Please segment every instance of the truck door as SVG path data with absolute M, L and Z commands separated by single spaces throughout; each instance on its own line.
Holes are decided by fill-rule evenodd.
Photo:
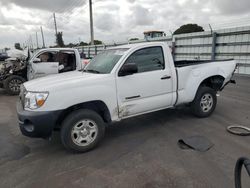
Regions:
M 139 72 L 131 75 L 123 76 L 117 76 L 117 89 L 118 95 L 119 117 L 121 118 L 129 116 L 147 112 L 165 108 L 171 106 L 173 102 L 173 85 L 171 77 L 171 71 L 169 67 L 165 67 L 165 62 L 164 57 L 163 50 L 161 46 L 154 46 L 140 49 L 132 53 L 127 59 L 123 65 L 132 63 L 136 64 Z
M 45 76 L 52 74 L 57 74 L 59 71 L 59 66 L 58 57 L 57 59 L 58 52 L 56 51 L 47 51 L 39 54 L 30 61 L 28 68 L 28 78 L 29 80 Z

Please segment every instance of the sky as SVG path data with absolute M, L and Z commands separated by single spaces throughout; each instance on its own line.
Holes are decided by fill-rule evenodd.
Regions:
M 196 23 L 204 27 L 205 30 L 209 29 L 208 24 L 212 25 L 213 29 L 250 25 L 250 0 L 93 0 L 93 6 L 94 28 L 95 39 L 101 40 L 105 43 L 123 42 L 135 37 L 139 38 L 143 38 L 143 32 L 149 30 L 163 30 L 167 35 L 174 31 L 183 24 L 192 23 Z M 55 45 L 55 32 L 52 14 L 55 12 L 58 27 L 58 31 L 63 31 L 63 38 L 65 43 L 77 43 L 80 41 L 90 42 L 89 15 L 89 7 L 88 0 L 0 0 L 0 48 L 9 47 L 13 47 L 16 42 L 22 43 L 32 42 L 36 47 L 36 31 L 38 35 L 38 41 L 40 48 L 42 44 L 40 26 L 42 26 L 44 33 L 46 46 Z

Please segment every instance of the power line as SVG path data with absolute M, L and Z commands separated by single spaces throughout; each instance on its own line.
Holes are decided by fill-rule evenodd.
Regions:
M 71 14 L 71 13 L 74 9 L 79 8 L 83 1 L 78 1 L 78 3 L 71 1 L 71 3 L 66 8 L 62 9 L 63 8 L 55 10 L 55 12 L 57 12 L 63 16 L 67 16 Z
M 221 27 L 219 28 L 225 27 L 223 28 L 228 27 L 238 26 L 245 25 L 243 26 L 248 25 L 250 25 L 250 20 L 247 16 L 247 18 L 234 19 L 229 21 L 219 22 L 215 22 L 209 23 L 214 27 L 212 28 L 217 28 Z
M 76 13 L 74 13 L 74 17 L 79 16 L 77 15 L 82 15 L 82 11 L 83 11 L 87 8 L 87 4 L 85 4 L 81 9 L 81 11 L 79 11 Z M 67 17 L 69 17 L 69 18 L 65 18 L 66 16 L 65 16 L 60 14 L 56 16 L 60 18 L 56 20 L 59 21 L 60 24 L 61 20 L 62 22 L 64 18 L 65 19 L 70 20 L 68 19 L 72 16 L 68 15 Z

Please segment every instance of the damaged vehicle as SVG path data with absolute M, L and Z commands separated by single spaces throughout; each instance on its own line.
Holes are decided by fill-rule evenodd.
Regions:
M 8 54 L 5 52 L 1 52 L 0 55 L 0 64 L 2 60 L 3 61 L 4 61 L 8 58 L 9 58 Z
M 173 108 L 181 105 L 185 105 L 189 106 L 194 115 L 201 118 L 208 117 L 214 112 L 217 102 L 217 92 L 221 91 L 228 83 L 232 82 L 232 77 L 236 68 L 236 64 L 234 60 L 227 60 L 218 62 L 214 61 L 174 61 L 168 45 L 164 42 L 152 42 L 148 43 L 131 44 L 104 50 L 93 58 L 83 71 L 76 71 L 33 80 L 23 84 L 21 88 L 20 99 L 17 104 L 17 108 L 20 130 L 25 135 L 30 137 L 49 138 L 54 130 L 60 130 L 62 144 L 68 149 L 79 152 L 85 152 L 97 146 L 101 141 L 104 136 L 106 126 L 114 122 L 144 114 L 168 108 Z
M 12 95 L 16 95 L 20 93 L 20 85 L 26 81 L 50 75 L 55 74 L 83 69 L 86 63 L 80 57 L 78 50 L 70 48 L 50 48 L 48 49 L 43 49 L 38 51 L 30 58 L 23 58 L 25 57 L 20 58 L 16 57 L 7 59 L 0 67 L 0 87 L 4 88 L 7 92 Z
M 14 95 L 19 94 L 20 90 L 20 85 L 27 80 L 27 70 L 26 59 L 13 58 L 9 58 L 6 60 L 0 66 L 0 88 L 4 88 L 5 89 L 7 93 Z

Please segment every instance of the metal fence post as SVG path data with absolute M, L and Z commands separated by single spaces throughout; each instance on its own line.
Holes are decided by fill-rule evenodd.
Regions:
M 95 55 L 97 55 L 97 46 L 95 44 Z
M 174 62 L 175 60 L 175 51 L 176 43 L 176 39 L 174 35 L 172 35 L 172 55 Z
M 216 48 L 217 38 L 217 34 L 218 33 L 214 32 L 212 34 L 212 44 L 211 59 L 213 61 L 215 61 L 216 57 Z
M 90 45 L 88 48 L 88 58 L 90 58 Z
M 82 55 L 83 53 L 85 57 L 84 47 L 82 47 Z

